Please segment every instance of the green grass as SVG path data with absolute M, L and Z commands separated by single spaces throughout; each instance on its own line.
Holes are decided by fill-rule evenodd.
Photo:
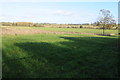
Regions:
M 90 35 L 70 34 L 61 34 L 63 35 L 57 34 L 58 35 L 52 34 L 36 34 L 32 35 L 16 35 L 18 36 L 4 35 L 2 38 L 3 42 L 2 48 L 3 62 L 2 67 L 3 65 L 3 78 L 53 78 L 113 78 L 117 76 L 117 60 L 118 62 L 117 55 L 117 37 L 113 37 Z M 50 28 L 46 28 L 44 29 L 49 29 Z M 41 28 L 39 29 L 43 29 L 44 28 Z
M 38 29 L 52 31 L 59 31 L 72 32 L 78 32 L 85 33 L 83 32 L 88 33 L 93 33 L 102 34 L 103 30 L 101 29 L 92 29 L 78 28 L 56 28 L 42 27 L 17 27 L 15 28 L 22 29 Z M 118 34 L 118 30 L 105 30 L 105 34 Z

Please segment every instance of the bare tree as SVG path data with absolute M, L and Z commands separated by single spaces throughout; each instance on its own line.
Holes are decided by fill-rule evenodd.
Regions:
M 109 29 L 114 26 L 112 25 L 117 23 L 115 22 L 117 21 L 115 21 L 113 16 L 111 14 L 109 10 L 101 9 L 100 11 L 100 15 L 98 19 L 98 21 L 103 27 L 103 36 L 105 33 L 104 29 L 105 31 L 105 29 Z

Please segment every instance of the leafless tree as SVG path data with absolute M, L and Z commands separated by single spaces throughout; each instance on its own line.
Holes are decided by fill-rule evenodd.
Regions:
M 100 17 L 99 15 L 98 21 L 103 27 L 103 36 L 105 33 L 105 29 L 109 29 L 114 26 L 112 25 L 117 23 L 115 22 L 117 21 L 115 21 L 113 16 L 112 15 L 109 10 L 101 9 L 100 12 Z

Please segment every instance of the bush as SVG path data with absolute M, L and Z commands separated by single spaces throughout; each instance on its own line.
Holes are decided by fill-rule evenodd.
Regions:
M 81 26 L 80 24 L 80 28 L 83 28 L 82 24 Z

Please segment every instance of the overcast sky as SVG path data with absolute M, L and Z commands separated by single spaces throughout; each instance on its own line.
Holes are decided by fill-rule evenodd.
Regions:
M 100 9 L 106 9 L 111 11 L 111 13 L 115 18 L 116 20 L 118 17 L 118 4 L 117 0 L 109 0 L 110 1 L 114 1 L 112 2 L 107 2 L 108 0 L 104 0 L 105 2 L 100 2 L 100 1 L 95 2 L 95 0 L 91 0 L 91 2 L 87 0 L 83 2 L 78 2 L 78 0 L 74 0 L 74 3 L 73 0 L 66 0 L 66 2 L 62 0 L 63 1 L 57 0 L 55 0 L 60 2 L 54 2 L 56 1 L 52 0 L 48 2 L 48 0 L 44 0 L 44 2 L 39 0 L 2 0 L 1 4 L 0 21 L 3 22 L 30 22 L 47 23 L 71 23 L 75 24 L 88 23 L 92 23 L 96 21 L 99 14 Z

